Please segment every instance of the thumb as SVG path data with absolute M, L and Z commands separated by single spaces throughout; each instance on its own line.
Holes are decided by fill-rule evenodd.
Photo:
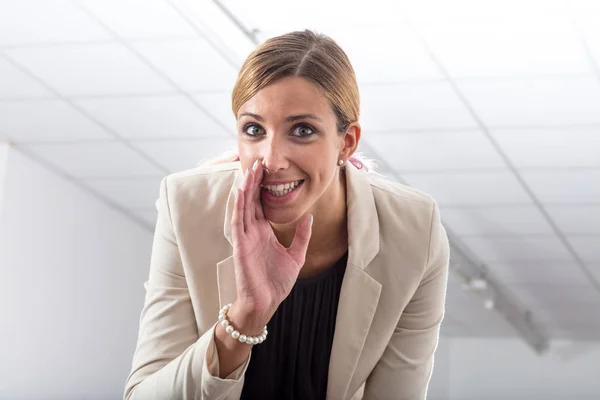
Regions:
M 307 250 L 308 246 L 312 233 L 312 224 L 313 218 L 312 214 L 307 214 L 309 215 L 304 216 L 297 226 L 294 238 L 291 245 L 288 250 L 288 252 L 300 265 L 304 265 Z

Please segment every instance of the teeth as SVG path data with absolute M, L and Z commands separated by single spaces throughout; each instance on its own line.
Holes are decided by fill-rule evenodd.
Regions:
M 278 196 L 282 196 L 288 193 L 300 185 L 301 180 L 293 182 L 284 184 L 263 186 L 263 189 L 264 188 L 270 191 L 273 195 Z

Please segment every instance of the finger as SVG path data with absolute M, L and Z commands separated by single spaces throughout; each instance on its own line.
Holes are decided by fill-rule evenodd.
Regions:
M 257 165 L 255 173 L 256 176 L 255 181 L 255 188 L 256 192 L 254 196 L 254 212 L 256 220 L 261 220 L 265 218 L 264 216 L 264 212 L 261 200 L 262 189 L 260 185 L 263 179 L 264 169 L 263 164 L 259 162 Z
M 308 246 L 312 233 L 312 216 L 313 215 L 309 214 L 304 216 L 297 226 L 294 238 L 288 252 L 298 263 L 301 267 L 304 263 Z
M 244 202 L 243 213 L 244 229 L 247 234 L 249 228 L 252 226 L 254 219 L 254 210 L 252 194 L 252 183 L 254 175 L 252 170 L 248 169 L 246 173 L 247 174 L 242 185 L 244 193 Z
M 236 196 L 233 213 L 231 221 L 232 231 L 232 238 L 234 243 L 238 243 L 241 241 L 244 230 L 242 214 L 243 215 L 244 198 L 243 191 L 237 188 Z

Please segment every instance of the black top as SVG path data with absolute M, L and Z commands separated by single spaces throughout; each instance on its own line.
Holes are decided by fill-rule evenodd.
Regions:
M 348 253 L 346 253 L 336 264 L 317 276 L 298 280 L 287 298 L 282 302 L 267 325 L 268 333 L 266 341 L 261 344 L 254 346 L 246 373 L 241 399 L 267 399 L 305 400 L 326 398 L 329 364 L 342 281 L 345 271 Z

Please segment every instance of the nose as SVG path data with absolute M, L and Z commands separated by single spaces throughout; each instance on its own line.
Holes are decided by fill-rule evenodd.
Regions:
M 262 162 L 268 173 L 273 173 L 288 168 L 288 159 L 287 155 L 288 149 L 283 139 L 276 137 L 280 135 L 272 135 L 264 142 L 264 146 L 261 153 Z

